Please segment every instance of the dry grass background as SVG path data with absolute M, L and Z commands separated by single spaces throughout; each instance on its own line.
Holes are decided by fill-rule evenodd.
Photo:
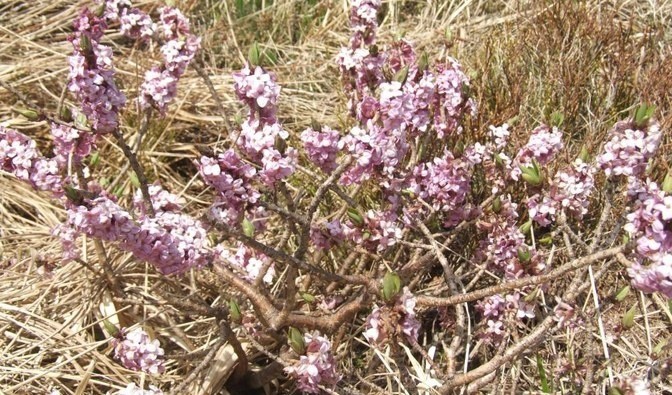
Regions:
M 555 110 L 565 113 L 565 131 L 571 136 L 566 157 L 574 157 L 584 143 L 595 153 L 609 126 L 642 100 L 656 104 L 662 125 L 669 130 L 672 86 L 672 1 L 500 1 L 496 0 L 400 1 L 385 1 L 380 43 L 402 35 L 435 58 L 449 54 L 460 60 L 469 72 L 480 111 L 472 129 L 483 132 L 489 124 L 512 123 L 519 139 Z M 217 341 L 218 333 L 211 320 L 171 306 L 181 300 L 204 300 L 211 303 L 227 299 L 229 290 L 208 272 L 197 272 L 182 278 L 160 278 L 151 267 L 109 248 L 114 271 L 132 297 L 156 302 L 150 305 L 113 303 L 91 243 L 84 242 L 85 259 L 96 272 L 75 263 L 59 265 L 59 242 L 49 234 L 64 216 L 63 208 L 10 177 L 1 176 L 0 187 L 0 394 L 42 394 L 58 388 L 62 394 L 100 394 L 124 387 L 129 382 L 153 383 L 166 390 L 185 379 L 199 360 L 169 359 L 166 374 L 154 378 L 127 371 L 114 361 L 100 321 L 111 314 L 123 321 L 144 323 L 171 353 L 206 351 Z M 244 109 L 234 100 L 231 73 L 239 68 L 251 42 L 259 41 L 282 87 L 279 115 L 287 129 L 298 135 L 312 120 L 339 127 L 345 106 L 333 57 L 347 41 L 347 2 L 330 0 L 278 0 L 238 1 L 188 0 L 177 2 L 203 39 L 202 60 L 228 112 L 221 115 L 203 81 L 191 69 L 181 81 L 179 99 L 166 119 L 152 123 L 140 158 L 149 176 L 186 198 L 188 211 L 199 212 L 209 200 L 191 162 L 199 153 L 212 151 Z M 574 393 L 588 373 L 595 378 L 590 391 L 604 392 L 610 376 L 650 377 L 654 393 L 672 393 L 670 383 L 657 376 L 653 361 L 669 354 L 656 355 L 658 345 L 670 339 L 672 316 L 669 305 L 657 296 L 649 297 L 632 293 L 621 303 L 612 298 L 628 281 L 617 270 L 600 283 L 598 307 L 586 297 L 584 311 L 589 331 L 576 336 L 570 331 L 557 334 L 524 358 L 497 371 L 496 379 L 482 392 L 517 393 L 540 390 L 538 358 L 558 393 Z M 55 111 L 67 83 L 68 32 L 76 12 L 91 1 L 53 0 L 20 1 L 0 0 L 0 78 L 49 111 Z M 129 97 L 134 97 L 145 69 L 155 61 L 112 29 L 105 42 L 114 48 L 118 79 Z M 44 150 L 49 149 L 48 124 L 26 120 L 12 109 L 22 106 L 9 91 L 0 88 L 0 123 L 35 137 Z M 101 146 L 101 162 L 96 171 L 126 197 L 133 191 L 120 149 L 111 141 Z M 130 140 L 134 139 L 140 115 L 130 106 L 123 115 L 123 131 Z M 666 133 L 654 176 L 664 174 L 670 161 L 669 137 Z M 595 323 L 599 314 L 613 340 L 609 345 L 610 359 L 604 358 L 603 341 Z M 627 330 L 620 328 L 624 312 L 637 305 L 636 325 Z M 361 356 L 345 356 L 343 364 L 351 372 L 363 372 Z M 202 375 L 215 382 L 228 367 L 213 366 Z M 156 1 L 135 1 L 134 5 L 150 12 L 162 4 Z M 375 393 L 352 375 L 346 384 Z M 200 387 L 202 376 L 185 393 L 209 393 Z M 557 374 L 560 364 L 568 367 L 567 373 Z M 226 365 L 229 355 L 222 355 L 218 362 Z M 386 392 L 398 391 L 391 383 Z

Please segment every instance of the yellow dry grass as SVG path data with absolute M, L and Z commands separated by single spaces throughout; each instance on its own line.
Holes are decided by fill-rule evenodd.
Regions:
M 573 157 L 584 143 L 596 151 L 609 126 L 640 100 L 657 103 L 662 124 L 669 128 L 672 85 L 671 40 L 672 1 L 610 1 L 562 2 L 461 0 L 417 2 L 385 1 L 386 14 L 380 29 L 381 43 L 402 35 L 435 58 L 451 55 L 460 60 L 471 75 L 480 110 L 475 129 L 513 119 L 519 139 L 553 110 L 563 111 L 572 139 L 567 157 Z M 0 183 L 0 394 L 45 394 L 57 388 L 63 394 L 98 394 L 123 388 L 130 382 L 153 384 L 167 390 L 185 379 L 198 361 L 170 358 L 165 375 L 152 377 L 126 370 L 111 358 L 108 336 L 101 325 L 104 318 L 141 325 L 163 339 L 169 353 L 208 351 L 218 340 L 218 330 L 211 320 L 171 306 L 180 301 L 206 301 L 213 304 L 228 299 L 230 290 L 210 273 L 196 272 L 182 278 L 162 278 L 149 266 L 111 248 L 106 250 L 115 276 L 121 280 L 130 299 L 154 301 L 137 305 L 112 300 L 99 258 L 90 239 L 83 242 L 83 259 L 89 267 L 75 263 L 59 265 L 60 245 L 50 232 L 64 217 L 62 206 L 5 174 Z M 231 73 L 239 68 L 250 44 L 255 41 L 276 59 L 272 67 L 283 89 L 279 113 L 286 128 L 296 135 L 313 121 L 339 127 L 346 107 L 333 58 L 348 39 L 346 1 L 327 0 L 304 2 L 291 0 L 259 1 L 260 9 L 239 16 L 233 1 L 189 0 L 177 2 L 203 39 L 203 63 L 228 113 L 220 114 L 204 82 L 190 69 L 180 83 L 180 96 L 165 119 L 152 123 L 140 158 L 149 176 L 188 201 L 187 209 L 197 214 L 209 200 L 191 162 L 201 153 L 213 150 L 243 112 L 233 93 Z M 589 294 L 584 301 L 591 336 L 560 333 L 537 350 L 558 393 L 573 393 L 582 374 L 554 376 L 552 371 L 564 363 L 574 372 L 594 369 L 594 390 L 602 394 L 612 376 L 652 377 L 655 392 L 672 391 L 670 384 L 654 375 L 654 348 L 662 341 L 670 341 L 671 309 L 661 298 L 632 295 L 620 304 L 612 296 L 628 282 L 617 272 L 599 283 L 597 307 Z M 71 46 L 66 40 L 72 18 L 91 1 L 55 0 L 18 1 L 0 0 L 0 78 L 49 111 L 55 111 L 67 83 L 67 59 Z M 145 51 L 124 40 L 114 28 L 106 37 L 106 44 L 113 46 L 118 79 L 129 97 L 134 97 L 145 69 L 155 62 Z M 535 353 L 501 369 L 483 393 L 535 393 L 540 389 Z M 0 88 L 0 123 L 35 137 L 45 152 L 50 146 L 47 123 L 27 121 L 12 109 L 23 106 L 10 92 Z M 98 175 L 117 185 L 127 199 L 133 191 L 120 149 L 111 141 L 102 146 Z M 402 393 L 394 378 L 394 361 L 378 353 L 384 367 L 377 374 L 347 383 L 365 392 Z M 131 142 L 135 136 L 140 115 L 130 105 L 123 115 L 123 132 Z M 632 305 L 639 305 L 635 327 L 617 335 L 614 329 Z M 667 169 L 670 149 L 667 135 L 656 175 Z M 134 1 L 134 5 L 151 12 L 161 4 L 157 1 Z M 360 360 L 344 358 L 343 367 L 358 372 Z M 608 340 L 597 328 L 596 314 L 603 320 Z M 200 376 L 185 393 L 199 393 Z M 603 357 L 605 340 L 611 357 Z M 204 372 L 217 378 L 217 368 Z M 66 93 L 65 104 L 75 105 Z

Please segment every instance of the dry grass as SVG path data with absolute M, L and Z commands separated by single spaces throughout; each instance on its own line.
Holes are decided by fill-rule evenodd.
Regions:
M 450 55 L 459 59 L 470 73 L 480 111 L 472 126 L 476 137 L 490 125 L 510 121 L 519 139 L 555 110 L 565 114 L 565 130 L 571 137 L 566 157 L 574 157 L 585 143 L 594 154 L 609 126 L 641 101 L 656 103 L 661 124 L 669 129 L 672 85 L 672 1 L 603 1 L 569 2 L 457 0 L 442 2 L 387 1 L 380 32 L 382 43 L 402 34 L 435 59 Z M 177 306 L 182 302 L 214 304 L 229 299 L 231 291 L 209 271 L 197 272 L 182 278 L 162 278 L 150 267 L 110 248 L 107 253 L 115 274 L 123 283 L 129 299 L 146 301 L 142 304 L 113 300 L 92 241 L 83 243 L 84 259 L 89 268 L 76 263 L 58 265 L 59 244 L 49 233 L 63 218 L 64 209 L 9 176 L 0 177 L 0 394 L 45 393 L 58 388 L 62 394 L 98 394 L 124 387 L 129 382 L 146 382 L 168 389 L 185 380 L 199 360 L 170 359 L 166 374 L 154 378 L 127 371 L 112 359 L 102 319 L 118 319 L 122 323 L 139 323 L 154 330 L 169 354 L 206 351 L 218 342 L 218 330 L 211 320 Z M 199 212 L 209 200 L 191 162 L 199 153 L 212 151 L 228 132 L 224 118 L 232 122 L 244 112 L 233 96 L 231 72 L 240 66 L 250 44 L 256 40 L 266 52 L 283 88 L 279 113 L 286 128 L 297 134 L 314 121 L 335 126 L 341 125 L 345 104 L 333 58 L 348 37 L 346 2 L 333 0 L 295 1 L 289 0 L 245 2 L 242 9 L 231 2 L 184 0 L 180 5 L 203 38 L 202 60 L 228 112 L 220 115 L 203 81 L 190 69 L 182 80 L 179 100 L 167 118 L 151 125 L 141 158 L 150 178 L 185 196 L 190 211 Z M 484 393 L 535 393 L 541 390 L 537 356 L 557 393 L 577 393 L 588 372 L 594 376 L 591 392 L 602 393 L 615 376 L 652 377 L 655 394 L 672 391 L 671 384 L 655 375 L 654 362 L 670 356 L 669 350 L 657 356 L 653 350 L 663 341 L 670 341 L 671 307 L 661 299 L 633 293 L 620 303 L 612 297 L 628 283 L 623 271 L 615 270 L 599 283 L 595 295 L 585 294 L 583 311 L 588 331 L 558 333 L 524 358 L 497 371 L 493 381 L 482 388 Z M 67 82 L 67 62 L 70 44 L 65 41 L 73 16 L 90 1 L 55 0 L 30 2 L 6 0 L 0 3 L 0 80 L 9 83 L 47 110 L 55 111 Z M 357 338 L 346 335 L 338 346 L 344 372 L 349 372 L 345 385 L 336 392 L 346 393 L 346 386 L 356 386 L 362 392 L 404 393 L 389 354 L 368 352 Z M 154 61 L 114 31 L 106 39 L 114 47 L 117 72 L 122 86 L 133 98 L 144 70 Z M 29 122 L 11 109 L 22 105 L 8 92 L 0 87 L 0 122 L 37 138 L 43 150 L 50 146 L 46 122 Z M 98 174 L 116 185 L 115 191 L 127 198 L 133 191 L 120 149 L 111 141 L 102 146 Z M 124 114 L 124 133 L 132 142 L 140 117 L 130 106 Z M 443 331 L 433 331 L 432 312 L 426 312 L 424 324 L 440 354 Z M 667 134 L 654 176 L 660 178 L 670 162 Z M 634 328 L 621 329 L 621 317 L 633 305 L 639 306 Z M 224 379 L 230 368 L 214 365 L 202 374 L 214 382 Z M 184 393 L 208 393 L 198 377 Z M 134 5 L 149 11 L 161 5 L 155 1 L 134 1 Z M 489 358 L 485 351 L 471 359 L 472 368 Z M 260 365 L 269 362 L 259 352 L 253 359 Z M 218 360 L 231 359 L 225 346 Z M 608 360 L 602 346 L 609 339 Z M 599 332 L 598 314 L 606 331 Z

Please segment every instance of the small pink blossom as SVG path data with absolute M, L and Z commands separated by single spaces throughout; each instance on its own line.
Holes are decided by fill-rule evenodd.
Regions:
M 298 390 L 311 394 L 316 394 L 320 393 L 320 386 L 332 387 L 336 385 L 340 378 L 336 371 L 337 366 L 331 351 L 331 344 L 328 339 L 316 332 L 312 334 L 308 333 L 304 334 L 305 349 L 305 355 L 301 355 L 298 363 L 285 368 L 286 373 L 296 380 Z
M 117 336 L 111 341 L 114 348 L 114 357 L 121 362 L 123 366 L 131 370 L 154 374 L 158 374 L 163 373 L 165 369 L 163 360 L 164 350 L 161 348 L 158 340 L 150 340 L 149 336 L 142 328 L 137 328 L 130 331 L 123 327 Z

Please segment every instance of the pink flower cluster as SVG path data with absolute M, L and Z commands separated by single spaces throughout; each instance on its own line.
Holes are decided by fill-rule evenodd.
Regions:
M 464 115 L 469 112 L 472 116 L 476 114 L 476 105 L 473 99 L 467 97 L 465 92 L 470 83 L 468 78 L 461 69 L 461 65 L 454 59 L 449 57 L 447 63 L 439 67 L 436 79 L 436 85 L 434 99 L 434 126 L 438 137 L 442 139 L 444 135 L 454 133 L 461 133 L 462 129 L 459 123 Z
M 372 45 L 375 41 L 376 31 L 378 26 L 377 19 L 377 14 L 381 4 L 381 0 L 353 0 L 350 10 L 350 22 L 352 33 L 350 41 L 350 46 L 354 49 L 363 45 Z
M 327 250 L 331 248 L 334 244 L 342 242 L 345 238 L 344 227 L 338 219 L 311 227 L 310 232 L 310 239 L 314 247 L 318 249 Z
M 83 159 L 89 155 L 95 145 L 96 136 L 91 133 L 85 132 L 69 126 L 51 123 L 51 131 L 54 146 L 53 150 L 55 155 L 54 157 L 60 168 L 66 168 L 69 164 L 80 165 Z
M 413 170 L 409 190 L 436 211 L 447 215 L 448 226 L 457 218 L 465 218 L 470 213 L 462 211 L 469 209 L 465 203 L 471 190 L 470 183 L 472 170 L 471 164 L 461 159 L 456 159 L 450 151 L 445 151 L 443 156 L 435 158 L 432 162 L 418 164 Z M 417 217 L 420 212 L 426 212 L 424 204 L 415 203 L 416 210 L 413 215 Z
M 263 281 L 267 284 L 271 284 L 275 275 L 275 271 L 274 267 L 271 263 L 271 259 L 265 255 L 257 252 L 246 246 L 239 244 L 234 255 L 227 249 L 220 245 L 216 249 L 217 258 L 223 263 L 226 263 L 246 273 L 243 277 L 253 283 L 261 273 L 263 267 L 268 265 L 268 270 L 264 273 Z
M 648 160 L 654 156 L 659 146 L 662 135 L 659 124 L 654 121 L 650 121 L 646 127 L 638 128 L 633 121 L 620 121 L 615 124 L 610 132 L 610 140 L 605 144 L 603 153 L 597 159 L 598 164 L 608 177 L 624 175 L 629 178 L 642 176 L 648 164 Z
M 504 297 L 500 295 L 494 295 L 478 302 L 476 306 L 477 310 L 480 311 L 487 326 L 482 333 L 483 338 L 494 344 L 498 344 L 502 339 L 505 332 L 505 321 L 508 314 L 517 319 L 531 318 L 535 318 L 534 305 L 521 300 L 521 294 L 517 291 Z
M 627 223 L 624 228 L 637 243 L 636 250 L 636 261 L 628 270 L 634 287 L 648 293 L 660 292 L 672 299 L 672 196 L 660 190 L 657 184 L 649 181 L 645 184 L 645 189 L 638 194 L 634 204 L 634 210 L 627 217 Z M 648 260 L 649 264 L 645 267 L 644 260 Z
M 554 222 L 558 213 L 562 211 L 580 220 L 588 211 L 589 199 L 594 188 L 594 175 L 597 169 L 591 165 L 585 163 L 580 159 L 576 159 L 569 169 L 565 171 L 559 171 L 551 182 L 550 187 L 549 194 L 542 196 L 537 194 L 528 199 L 527 204 L 530 217 L 541 226 L 547 226 Z
M 145 41 L 151 39 L 157 29 L 156 25 L 148 15 L 142 11 L 136 8 L 132 8 L 129 0 L 103 0 L 98 3 L 104 3 L 105 10 L 103 15 L 107 21 L 120 21 L 120 32 L 129 38 L 136 39 Z
M 285 367 L 285 372 L 296 380 L 298 389 L 306 393 L 312 394 L 316 394 L 320 393 L 320 386 L 331 387 L 335 386 L 340 378 L 336 371 L 337 366 L 331 351 L 331 343 L 327 338 L 316 333 L 310 334 L 305 332 L 304 336 L 305 348 L 305 355 L 301 355 L 297 365 Z
M 60 175 L 58 163 L 56 159 L 45 159 L 38 151 L 35 141 L 28 137 L 12 129 L 5 128 L 0 125 L 0 170 L 10 173 L 23 181 L 28 182 L 35 188 L 42 191 L 49 191 L 59 196 L 63 193 L 62 186 L 63 181 Z
M 396 244 L 397 240 L 400 240 L 402 236 L 402 228 L 399 226 L 396 213 L 389 211 L 382 212 L 374 210 L 368 210 L 363 217 L 361 225 L 353 222 L 351 226 L 344 226 L 343 233 L 347 239 L 372 251 L 376 251 L 381 252 Z
M 121 362 L 124 367 L 136 371 L 142 371 L 146 373 L 155 374 L 163 373 L 165 369 L 163 360 L 164 350 L 161 348 L 158 340 L 150 340 L 149 335 L 139 327 L 128 332 L 127 328 L 122 328 L 116 338 L 111 341 L 114 348 L 114 357 Z
M 144 81 L 141 87 L 141 93 L 138 99 L 141 108 L 156 107 L 164 116 L 168 105 L 176 96 L 178 82 L 200 47 L 200 38 L 190 33 L 189 20 L 176 8 L 166 6 L 160 8 L 160 29 L 164 42 L 161 48 L 164 61 L 161 67 L 156 66 L 146 72 Z
M 311 162 L 317 166 L 326 173 L 331 173 L 337 166 L 336 159 L 339 151 L 338 144 L 340 137 L 339 132 L 328 127 L 324 126 L 319 132 L 309 128 L 302 132 L 301 137 L 307 155 Z
M 236 143 L 249 158 L 262 167 L 259 176 L 260 181 L 271 187 L 292 174 L 295 170 L 298 159 L 298 152 L 291 147 L 281 152 L 275 147 L 276 141 L 288 139 L 289 134 L 277 120 L 277 101 L 280 91 L 274 74 L 266 72 L 263 68 L 257 66 L 253 74 L 247 64 L 240 72 L 234 74 L 234 89 L 239 99 L 249 107 L 248 119 L 243 123 L 241 133 Z
M 141 216 L 138 220 L 134 220 L 131 215 L 110 198 L 103 196 L 87 200 L 82 205 L 69 207 L 67 221 L 57 232 L 62 239 L 64 251 L 68 253 L 66 257 L 72 259 L 77 235 L 82 233 L 97 239 L 117 243 L 120 249 L 133 253 L 136 258 L 152 263 L 163 274 L 181 274 L 192 268 L 201 268 L 211 261 L 212 255 L 208 249 L 207 232 L 201 223 L 190 216 L 182 213 L 180 205 L 167 205 L 158 200 L 152 203 L 157 210 L 155 217 Z M 165 201 L 165 194 L 157 191 L 155 186 L 153 197 L 162 197 Z
M 144 390 L 140 387 L 139 387 L 134 383 L 129 383 L 126 388 L 123 389 L 116 393 L 116 395 L 161 395 L 165 394 L 158 388 L 156 386 L 150 385 L 148 390 Z
M 339 148 L 344 149 L 356 159 L 355 164 L 343 174 L 340 180 L 345 186 L 364 181 L 374 176 L 379 176 L 385 178 L 391 178 L 405 156 L 409 149 L 404 132 L 399 130 L 386 130 L 369 120 L 365 128 L 353 127 L 350 132 L 339 141 Z
M 562 139 L 562 131 L 556 127 L 550 128 L 545 125 L 541 125 L 533 130 L 530 136 L 528 143 L 520 149 L 514 160 L 514 164 L 511 173 L 511 179 L 518 180 L 522 172 L 518 166 L 531 166 L 534 159 L 541 167 L 547 165 L 564 146 Z
M 404 287 L 401 294 L 397 298 L 392 306 L 375 307 L 366 320 L 366 329 L 363 336 L 372 344 L 380 344 L 385 341 L 392 335 L 402 335 L 412 342 L 416 342 L 421 325 L 415 315 L 415 308 L 416 302 L 415 298 L 409 290 L 408 287 Z M 396 331 L 396 328 L 401 328 L 401 333 L 388 333 L 388 330 Z
M 242 215 L 249 206 L 255 204 L 260 197 L 260 193 L 251 186 L 257 172 L 256 169 L 243 161 L 234 150 L 230 149 L 218 155 L 217 159 L 203 156 L 197 165 L 202 176 L 206 183 L 214 188 L 219 194 L 214 205 L 210 211 L 211 219 L 233 226 L 238 226 L 241 220 Z
M 112 49 L 100 44 L 99 40 L 107 26 L 103 19 L 95 16 L 90 10 L 84 9 L 73 23 L 76 31 L 69 37 L 74 49 L 73 55 L 68 58 L 70 69 L 69 77 L 70 81 L 68 86 L 80 102 L 82 113 L 88 118 L 93 130 L 99 133 L 106 133 L 110 132 L 118 127 L 118 113 L 125 104 L 126 98 L 118 89 L 114 80 L 115 73 L 112 64 Z
M 249 122 L 258 119 L 260 124 L 267 124 L 271 125 L 277 123 L 277 102 L 281 87 L 277 84 L 275 75 L 267 72 L 259 66 L 255 67 L 253 72 L 248 64 L 241 71 L 233 74 L 234 82 L 234 89 L 238 98 L 249 107 L 250 111 L 249 116 Z

